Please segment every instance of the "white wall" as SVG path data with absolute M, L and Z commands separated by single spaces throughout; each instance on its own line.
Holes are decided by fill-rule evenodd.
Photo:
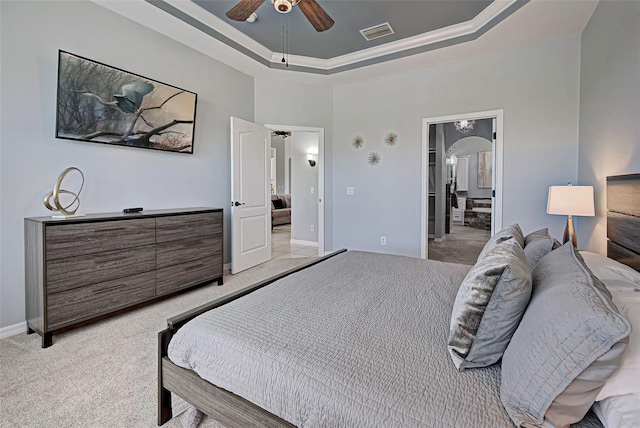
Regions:
M 58 174 L 71 164 L 83 170 L 87 181 L 81 197 L 81 211 L 87 213 L 120 211 L 123 207 L 141 206 L 146 209 L 200 206 L 223 207 L 227 217 L 230 191 L 229 115 L 253 121 L 253 79 L 166 37 L 89 2 L 2 2 L 1 7 L 1 53 L 2 73 L 0 83 L 2 87 L 0 137 L 1 169 L 1 219 L 0 328 L 24 322 L 24 274 L 23 217 L 50 215 L 42 203 L 42 198 L 51 189 Z M 55 139 L 55 117 L 58 49 L 62 49 L 160 81 L 198 93 L 194 154 L 190 155 Z M 224 233 L 227 240 L 229 221 Z
M 255 82 L 255 123 L 324 128 L 325 132 L 324 156 L 325 162 L 325 174 L 324 185 L 325 189 L 324 212 L 325 227 L 324 240 L 325 251 L 333 250 L 333 197 L 332 192 L 333 184 L 333 144 L 332 93 L 330 85 L 308 85 L 292 83 L 285 78 L 279 81 L 257 78 Z
M 310 242 L 318 242 L 318 199 L 317 195 L 318 183 L 318 165 L 311 167 L 307 158 L 307 153 L 318 150 L 318 133 L 312 132 L 293 132 L 291 138 L 291 155 L 292 180 L 291 187 L 292 205 L 291 228 L 291 239 Z M 310 230 L 310 225 L 314 225 L 314 231 Z M 315 191 L 312 195 L 311 188 Z
M 451 147 L 451 153 L 457 156 L 462 156 L 466 155 L 469 157 L 468 166 L 468 191 L 461 195 L 471 198 L 491 198 L 492 188 L 478 188 L 478 152 L 483 151 L 492 151 L 492 142 L 481 137 L 473 136 L 461 138 Z
M 275 136 L 271 138 L 271 147 L 276 149 L 276 185 L 275 194 L 284 194 L 285 192 L 285 148 L 285 139 L 280 136 Z
M 606 255 L 606 176 L 623 174 L 640 173 L 640 133 L 639 129 L 640 101 L 640 1 L 600 1 L 582 35 L 581 46 L 579 157 L 578 184 L 595 186 L 596 218 L 583 217 L 575 218 L 580 247 Z
M 420 257 L 421 119 L 467 112 L 504 109 L 504 226 L 517 221 L 525 231 L 548 226 L 554 236 L 561 236 L 566 219 L 545 214 L 548 186 L 573 180 L 577 177 L 577 144 L 579 89 L 579 37 L 571 37 L 512 50 L 447 63 L 429 68 L 411 70 L 367 81 L 345 84 L 334 88 L 333 122 L 334 128 L 334 246 L 415 256 Z M 382 154 L 382 165 L 370 168 L 365 158 L 368 152 L 376 150 Z M 395 147 L 386 147 L 382 140 L 388 131 L 396 131 L 400 140 Z M 365 146 L 359 150 L 351 148 L 350 141 L 355 133 L 365 137 Z M 346 186 L 355 186 L 355 196 L 346 196 Z M 387 236 L 387 247 L 380 246 L 380 235 Z

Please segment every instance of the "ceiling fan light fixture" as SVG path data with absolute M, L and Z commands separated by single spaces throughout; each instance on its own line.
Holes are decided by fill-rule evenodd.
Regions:
M 293 7 L 294 6 L 299 3 L 300 0 L 267 0 L 269 3 L 273 4 L 275 9 L 280 13 L 281 13 L 285 14 L 290 12 Z

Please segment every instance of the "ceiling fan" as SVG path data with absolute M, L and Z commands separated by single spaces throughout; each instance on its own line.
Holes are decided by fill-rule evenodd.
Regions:
M 317 31 L 322 32 L 328 30 L 333 26 L 334 20 L 317 4 L 315 0 L 266 0 L 266 2 L 273 5 L 276 10 L 281 13 L 289 13 L 296 4 Z M 252 15 L 265 0 L 241 0 L 239 3 L 226 13 L 227 18 L 237 21 L 244 21 Z

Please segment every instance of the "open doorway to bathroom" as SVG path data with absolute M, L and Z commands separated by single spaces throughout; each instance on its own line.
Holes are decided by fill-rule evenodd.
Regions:
M 427 119 L 423 119 L 423 223 L 422 256 L 429 259 L 473 265 L 484 245 L 491 235 L 502 226 L 502 137 L 502 110 Z
M 322 161 L 323 129 L 288 126 L 264 125 L 272 130 L 271 141 L 272 171 L 271 175 L 272 233 L 272 258 L 299 258 L 316 256 L 324 252 L 322 199 L 324 170 Z

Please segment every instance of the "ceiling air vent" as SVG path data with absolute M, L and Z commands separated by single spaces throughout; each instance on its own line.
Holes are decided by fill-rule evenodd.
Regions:
M 360 30 L 360 32 L 367 41 L 370 41 L 382 37 L 394 34 L 394 31 L 388 22 L 384 22 L 386 23 L 380 24 L 375 26 Z

